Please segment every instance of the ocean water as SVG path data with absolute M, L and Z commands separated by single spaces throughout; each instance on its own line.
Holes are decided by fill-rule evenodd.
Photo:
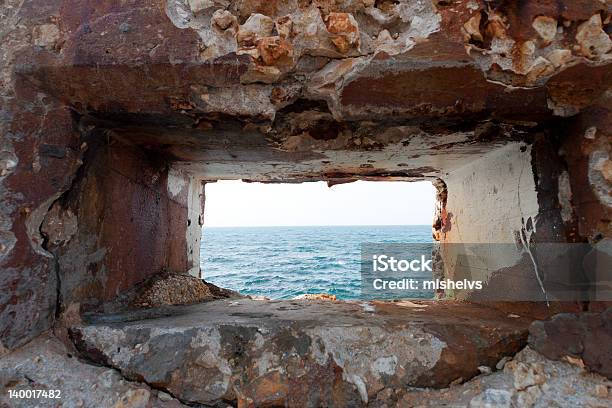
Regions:
M 430 226 L 310 226 L 302 227 L 203 227 L 201 246 L 201 266 L 204 279 L 216 285 L 238 291 L 243 294 L 269 297 L 273 299 L 290 299 L 303 294 L 314 293 L 328 293 L 344 300 L 357 299 L 361 296 L 360 264 L 361 260 L 360 244 L 368 242 L 385 243 L 428 243 L 432 241 Z

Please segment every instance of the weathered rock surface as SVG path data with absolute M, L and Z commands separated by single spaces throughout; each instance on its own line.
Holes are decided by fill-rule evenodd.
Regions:
M 121 3 L 48 0 L 34 3 L 9 0 L 0 4 L 0 263 L 0 340 L 5 348 L 15 348 L 53 326 L 55 319 L 74 304 L 89 308 L 114 299 L 164 269 L 197 274 L 203 180 L 301 181 L 324 180 L 331 184 L 358 180 L 437 180 L 451 202 L 439 204 L 441 242 L 474 238 L 487 242 L 510 242 L 527 232 L 534 241 L 598 242 L 611 235 L 610 172 L 610 6 L 601 0 L 545 1 L 305 1 L 129 0 Z M 539 287 L 533 274 L 515 283 L 503 274 L 495 279 L 501 290 Z M 483 273 L 486 281 L 502 267 Z
M 571 314 L 567 313 L 555 315 L 550 320 L 536 321 L 530 326 L 529 343 L 531 347 L 550 359 L 558 360 L 570 358 L 578 359 L 590 370 L 612 379 L 612 307 L 601 313 L 591 313 Z
M 43 408 L 49 407 L 118 408 L 177 408 L 186 406 L 167 394 L 153 389 L 144 384 L 128 381 L 115 369 L 93 365 L 81 360 L 52 335 L 43 334 L 27 345 L 0 358 L 0 406 L 20 408 L 38 407 Z M 44 391 L 57 390 L 61 393 L 59 398 L 10 398 L 10 391 L 21 391 L 39 390 Z
M 467 272 L 503 294 L 535 293 L 546 299 L 546 284 L 556 277 L 535 275 L 527 254 L 538 242 L 591 243 L 594 249 L 582 259 L 588 265 L 612 238 L 611 17 L 610 3 L 598 0 L 520 1 L 227 0 L 25 1 L 7 0 L 0 7 L 0 352 L 16 349 L 47 330 L 79 321 L 78 312 L 123 299 L 143 282 L 165 270 L 200 274 L 198 254 L 204 199 L 203 182 L 234 178 L 264 182 L 324 180 L 331 184 L 358 180 L 434 180 L 438 189 L 434 234 L 440 243 L 520 243 L 524 251 L 503 264 L 495 257 L 483 257 Z M 146 309 L 120 316 L 99 317 L 72 329 L 73 339 L 87 357 L 120 370 L 125 376 L 169 390 L 185 401 L 237 402 L 243 405 L 359 405 L 376 401 L 390 405 L 419 405 L 397 390 L 410 386 L 444 387 L 484 372 L 525 343 L 527 320 L 475 306 L 444 304 L 433 307 L 377 304 L 373 314 L 353 303 L 226 301 L 180 308 Z M 449 390 L 451 401 L 479 406 L 547 404 L 558 394 L 566 406 L 605 405 L 609 389 L 595 376 L 526 351 L 504 371 Z M 148 406 L 172 401 L 141 384 L 125 383 L 115 370 L 94 367 L 66 357 L 57 341 L 40 340 L 3 358 L 3 366 L 18 365 L 7 386 L 27 387 L 30 380 L 56 387 L 62 375 L 85 406 Z M 548 357 L 582 361 L 589 369 L 610 375 L 609 321 L 592 315 L 560 317 L 531 327 L 532 346 Z M 142 304 L 175 303 L 176 297 L 198 301 L 206 290 L 182 292 L 180 279 L 149 291 Z M 420 397 L 443 402 L 447 391 L 415 391 Z M 111 394 L 85 389 L 105 377 Z M 608 276 L 597 269 L 591 280 L 608 282 Z M 604 291 L 591 300 L 610 302 L 610 294 Z M 35 349 L 48 364 L 37 368 Z M 65 405 L 79 406 L 71 394 Z M 566 395 L 573 386 L 578 399 Z M 453 277 L 452 269 L 438 277 Z
M 539 408 L 557 407 L 561 408 L 596 407 L 609 407 L 612 403 L 612 382 L 601 376 L 586 372 L 584 368 L 567 363 L 548 360 L 540 354 L 528 347 L 519 353 L 499 371 L 479 376 L 466 383 L 441 390 L 410 390 L 397 397 L 397 406 L 416 408 L 449 406 L 451 407 L 488 408 L 532 407 Z M 371 406 L 380 407 L 385 405 L 374 402 Z
M 507 319 L 506 315 L 480 306 L 457 303 L 373 303 L 373 313 L 361 304 L 323 301 L 259 301 L 242 299 L 213 301 L 205 304 L 164 309 L 162 317 L 139 320 L 129 314 L 90 317 L 91 324 L 71 328 L 71 335 L 76 347 L 89 359 L 120 370 L 124 376 L 166 390 L 184 402 L 212 404 L 223 401 L 235 401 L 241 406 L 359 406 L 374 400 L 382 390 L 399 390 L 408 387 L 445 387 L 451 383 L 464 381 L 478 374 L 480 366 L 494 366 L 502 357 L 514 354 L 524 346 L 529 322 L 526 318 Z

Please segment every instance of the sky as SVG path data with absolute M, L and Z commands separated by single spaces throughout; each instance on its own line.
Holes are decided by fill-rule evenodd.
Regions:
M 205 184 L 205 198 L 204 225 L 212 227 L 229 226 L 287 226 L 334 225 L 430 225 L 433 217 L 435 197 L 435 190 L 430 182 L 370 182 L 360 181 L 328 187 L 325 182 L 312 182 L 297 184 L 277 184 L 245 183 L 239 181 L 221 181 Z

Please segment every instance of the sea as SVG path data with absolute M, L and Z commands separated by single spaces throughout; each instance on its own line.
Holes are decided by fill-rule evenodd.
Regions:
M 304 294 L 330 294 L 341 300 L 353 300 L 361 298 L 361 243 L 428 243 L 432 242 L 431 225 L 412 225 L 407 226 L 309 226 L 287 227 L 203 227 L 201 244 L 201 270 L 204 279 L 218 286 L 234 290 L 243 294 L 278 299 L 291 299 Z

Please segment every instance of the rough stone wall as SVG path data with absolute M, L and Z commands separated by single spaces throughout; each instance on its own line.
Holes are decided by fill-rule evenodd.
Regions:
M 41 230 L 46 239 L 45 247 L 57 258 L 62 311 L 74 302 L 90 307 L 102 301 L 109 301 L 150 277 L 163 271 L 199 273 L 198 242 L 201 185 L 191 177 L 170 168 L 163 158 L 111 139 L 110 143 L 91 147 L 77 181 L 67 193 L 54 203 L 43 222 Z
M 28 2 L 8 1 L 0 5 L 0 203 L 0 349 L 17 347 L 51 326 L 56 316 L 63 308 L 61 299 L 90 302 L 97 298 L 103 299 L 165 267 L 187 270 L 198 264 L 197 251 L 188 259 L 191 248 L 186 248 L 186 216 L 187 188 L 181 188 L 173 204 L 168 205 L 170 193 L 166 193 L 166 172 L 160 171 L 160 181 L 144 180 L 139 188 L 117 173 L 97 173 L 98 191 L 90 183 L 88 191 L 100 200 L 96 203 L 84 200 L 79 207 L 89 206 L 93 213 L 79 219 L 77 212 L 60 206 L 70 189 L 82 181 L 84 154 L 88 149 L 82 137 L 86 130 L 78 126 L 79 116 L 65 100 L 59 100 L 17 73 L 26 66 L 53 66 L 60 59 L 71 60 L 62 50 L 71 32 L 83 22 L 68 16 L 73 12 L 77 13 L 88 5 L 75 6 L 61 2 Z M 122 211 L 140 216 L 141 221 L 153 226 L 141 237 L 135 236 L 127 224 L 120 224 L 127 219 Z M 155 231 L 166 229 L 171 220 L 183 220 L 171 240 L 167 233 L 156 236 Z M 124 169 L 131 179 L 139 180 L 141 167 Z M 191 194 L 198 194 L 198 183 L 184 175 Z M 141 202 L 126 200 L 126 194 L 139 192 Z M 73 236 L 85 240 L 78 243 L 67 244 Z M 189 229 L 191 236 L 198 223 L 196 218 Z M 141 257 L 128 253 L 131 248 L 137 248 Z M 157 202 L 163 195 L 165 208 Z M 57 256 L 71 250 L 70 257 Z M 129 154 L 116 148 L 116 154 Z M 168 243 L 172 246 L 169 251 L 163 249 Z M 154 188 L 159 188 L 159 194 L 154 194 Z M 96 215 L 107 218 L 95 220 Z M 60 286 L 63 278 L 67 286 Z M 129 237 L 138 242 L 127 242 Z M 169 240 L 162 243 L 156 238 Z
M 605 238 L 612 238 L 612 191 L 611 187 L 612 177 L 612 135 L 609 124 L 612 119 L 612 113 L 609 106 L 600 106 L 573 118 L 568 122 L 565 131 L 561 152 L 570 170 L 559 181 L 559 188 L 560 200 L 566 209 L 564 220 L 576 222 L 575 235 L 587 239 L 591 242 L 597 242 Z
M 558 189 L 562 208 L 548 224 L 551 228 L 562 219 L 567 233 L 596 242 L 610 237 L 609 166 L 610 38 L 610 5 L 597 0 L 573 2 L 454 1 L 214 1 L 144 0 L 85 2 L 75 0 L 34 2 L 5 1 L 0 7 L 0 272 L 0 336 L 4 347 L 15 347 L 51 325 L 60 297 L 79 299 L 107 298 L 163 266 L 197 273 L 197 206 L 184 204 L 201 198 L 197 174 L 209 179 L 242 178 L 265 181 L 321 179 L 331 181 L 441 178 L 509 143 L 520 141 L 567 116 L 570 131 L 563 140 L 568 176 L 561 165 L 543 172 L 559 172 L 560 185 L 537 197 L 540 212 Z M 95 128 L 103 141 L 106 130 L 138 145 L 138 149 L 106 147 L 125 158 L 112 163 L 123 173 L 86 174 L 101 157 L 85 160 L 82 136 Z M 161 223 L 146 230 L 146 237 L 171 238 L 166 261 L 156 239 L 149 249 L 126 241 L 131 236 L 127 214 L 158 216 Z M 81 295 L 57 286 L 63 275 L 77 286 L 70 264 L 103 264 L 99 272 L 110 280 L 110 286 L 101 289 L 91 271 Z M 51 221 L 58 216 L 65 228 L 55 239 L 65 243 L 67 236 L 78 237 L 85 251 L 78 252 L 76 242 L 55 248 L 56 258 L 44 248 L 54 244 L 40 232 L 44 220 Z M 86 204 L 94 206 L 82 226 L 77 213 Z M 177 234 L 167 234 L 168 219 L 176 220 Z M 147 160 L 163 156 L 171 170 Z M 138 272 L 119 272 L 142 262 L 148 263 Z M 66 197 L 79 194 L 85 201 L 76 205 Z M 104 261 L 85 262 L 101 255 L 105 247 Z M 64 261 L 60 254 L 74 250 Z M 136 247 L 138 257 L 128 251 Z
M 70 186 L 80 162 L 81 152 L 78 132 L 74 125 L 71 109 L 26 83 L 18 81 L 14 73 L 18 58 L 27 58 L 33 47 L 44 50 L 52 47 L 51 40 L 57 33 L 53 30 L 46 30 L 49 16 L 58 13 L 58 4 L 35 5 L 31 3 L 9 1 L 0 6 L 0 116 L 0 294 L 0 348 L 10 348 L 25 342 L 38 333 L 50 327 L 55 312 L 57 281 L 54 258 L 42 248 L 43 239 L 38 229 L 50 205 Z
M 169 394 L 151 388 L 163 388 L 190 402 L 282 405 L 284 401 L 374 406 L 413 405 L 412 397 L 440 406 L 447 398 L 477 406 L 539 403 L 547 406 L 560 397 L 570 406 L 609 400 L 609 382 L 564 363 L 553 364 L 527 349 L 501 373 L 442 391 L 416 390 L 411 386 L 448 386 L 505 365 L 501 355 L 512 354 L 524 344 L 531 305 L 494 305 L 501 310 L 457 302 L 438 303 L 427 312 L 428 305 L 406 304 L 311 303 L 301 307 L 292 302 L 227 301 L 193 306 L 194 315 L 167 314 L 167 309 L 146 309 L 120 316 L 82 316 L 77 313 L 124 294 L 163 270 L 198 275 L 198 249 L 204 197 L 201 181 L 241 178 L 263 182 L 325 180 L 330 184 L 358 180 L 435 180 L 439 195 L 433 234 L 439 239 L 437 261 L 449 261 L 448 249 L 452 244 L 505 243 L 518 247 L 505 258 L 489 251 L 469 268 L 470 278 L 483 278 L 492 293 L 539 293 L 543 283 L 534 272 L 528 249 L 543 242 L 593 243 L 588 260 L 603 253 L 612 238 L 610 116 L 612 77 L 611 3 L 602 1 L 420 0 L 170 0 L 32 1 L 6 0 L 0 6 L 0 345 L 2 386 L 57 388 L 61 379 L 73 405 L 180 406 Z M 567 360 L 609 376 L 609 314 L 568 316 L 535 327 L 529 342 L 545 356 Z M 52 327 L 53 331 L 20 350 L 20 346 Z M 329 309 L 346 309 L 345 321 Z M 92 367 L 83 357 L 109 368 Z M 610 305 L 589 303 L 593 311 Z M 544 316 L 564 305 L 552 304 Z M 53 339 L 64 339 L 69 351 Z M 292 328 L 301 318 L 306 327 Z M 71 358 L 76 345 L 80 359 Z M 444 277 L 460 277 L 452 270 Z
M 563 173 L 559 179 L 559 200 L 562 210 L 561 215 L 566 225 L 571 225 L 568 241 L 585 240 L 593 245 L 593 252 L 588 255 L 593 259 L 597 256 L 609 256 L 612 239 L 612 160 L 612 137 L 609 124 L 612 119 L 609 105 L 594 108 L 571 119 L 564 130 L 564 138 L 561 147 L 561 153 L 567 165 L 567 172 Z M 598 302 L 591 302 L 588 307 L 593 310 L 603 310 L 612 305 L 610 298 L 597 293 Z M 609 271 L 594 271 L 593 280 L 609 281 Z

